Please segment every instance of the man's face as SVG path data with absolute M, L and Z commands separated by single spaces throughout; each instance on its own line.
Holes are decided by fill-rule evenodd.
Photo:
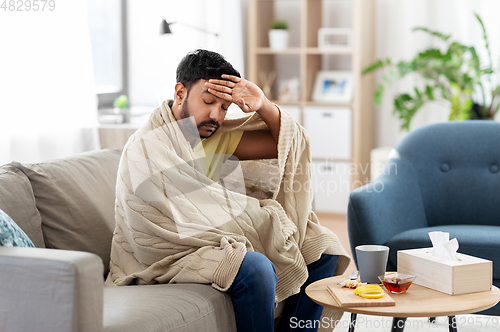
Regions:
M 182 109 L 180 114 L 182 119 L 194 117 L 195 122 L 200 138 L 207 138 L 217 131 L 217 130 L 223 122 L 228 108 L 230 106 L 231 102 L 222 99 L 215 96 L 208 92 L 208 88 L 205 85 L 206 80 L 200 80 L 193 84 L 182 104 Z

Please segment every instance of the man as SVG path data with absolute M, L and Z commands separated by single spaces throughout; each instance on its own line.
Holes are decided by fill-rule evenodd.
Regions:
M 290 330 L 292 326 L 315 322 L 310 331 L 317 330 L 321 315 L 339 318 L 311 301 L 303 291 L 311 282 L 343 272 L 351 260 L 334 234 L 319 225 L 317 218 L 311 210 L 312 193 L 304 186 L 309 179 L 308 165 L 310 158 L 306 133 L 289 116 L 268 100 L 255 84 L 246 80 L 219 54 L 199 49 L 187 55 L 179 64 L 175 89 L 175 100 L 166 102 L 153 112 L 147 124 L 133 135 L 125 146 L 120 164 L 117 186 L 116 226 L 112 246 L 109 281 L 117 285 L 185 282 L 207 283 L 232 297 L 238 331 L 274 331 L 274 302 L 286 299 L 283 315 L 277 327 L 279 331 Z M 223 170 L 230 154 L 240 159 L 278 158 L 278 180 L 271 199 L 257 200 L 232 187 L 225 186 L 225 182 L 238 171 L 238 167 Z M 226 110 L 234 102 L 246 113 L 255 112 L 252 116 L 236 120 L 225 120 Z M 239 182 L 245 183 L 242 175 Z

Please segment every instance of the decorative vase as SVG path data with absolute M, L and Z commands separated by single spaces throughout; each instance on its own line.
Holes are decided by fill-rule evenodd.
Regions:
M 288 46 L 289 34 L 288 30 L 278 29 L 271 29 L 273 30 L 269 30 L 269 40 L 270 48 L 275 51 L 279 50 L 283 50 L 287 48 Z

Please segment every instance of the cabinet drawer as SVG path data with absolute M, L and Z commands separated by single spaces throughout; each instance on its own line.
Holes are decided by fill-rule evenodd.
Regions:
M 352 155 L 352 134 L 351 130 L 352 116 L 352 111 L 348 108 L 324 107 L 306 107 L 304 110 L 304 126 L 307 131 L 310 138 L 312 158 L 346 159 L 350 159 Z
M 352 188 L 352 181 L 353 167 L 351 163 L 343 162 L 312 161 L 311 178 L 311 186 L 314 192 L 315 212 L 347 213 L 348 198 Z

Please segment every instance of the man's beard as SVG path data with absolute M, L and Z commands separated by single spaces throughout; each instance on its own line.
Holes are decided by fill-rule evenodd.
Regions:
M 212 120 L 208 120 L 210 121 L 203 121 L 198 125 L 196 127 L 196 124 L 190 121 L 185 121 L 185 126 L 187 130 L 190 134 L 194 136 L 198 136 L 203 139 L 206 138 L 210 137 L 212 135 L 219 129 L 220 125 L 218 121 Z M 184 102 L 183 103 L 181 117 L 183 119 L 189 119 L 191 115 L 190 115 L 187 98 L 186 98 Z M 212 132 L 207 136 L 204 135 L 202 136 L 199 131 L 200 128 L 207 124 L 215 127 L 215 130 Z

